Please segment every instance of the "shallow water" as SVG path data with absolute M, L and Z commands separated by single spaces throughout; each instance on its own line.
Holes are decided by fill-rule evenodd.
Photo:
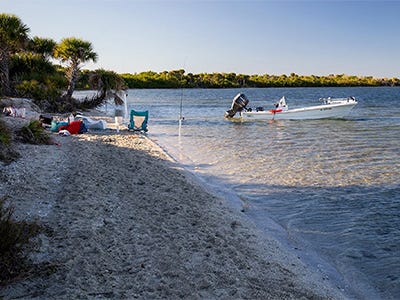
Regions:
M 400 128 L 400 88 L 293 88 L 201 90 L 130 90 L 128 97 L 129 107 L 138 110 L 148 109 L 150 113 L 149 136 L 154 139 L 176 159 L 189 169 L 201 175 L 207 183 L 218 189 L 232 192 L 242 200 L 249 216 L 260 228 L 264 228 L 270 218 L 283 227 L 292 246 L 314 252 L 332 266 L 333 272 L 329 273 L 357 298 L 369 298 L 398 299 L 400 295 Z M 252 107 L 264 106 L 268 108 L 282 96 L 286 96 L 290 108 L 312 105 L 321 97 L 341 97 L 354 96 L 360 101 L 347 118 L 334 120 L 234 122 L 224 119 L 223 114 L 231 106 L 231 99 L 239 92 L 244 92 L 249 99 Z M 185 118 L 181 127 L 177 126 L 180 114 Z

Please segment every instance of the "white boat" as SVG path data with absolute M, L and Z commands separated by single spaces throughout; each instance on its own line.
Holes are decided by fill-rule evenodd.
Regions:
M 233 100 L 231 108 L 224 114 L 228 118 L 233 118 L 238 112 L 242 120 L 300 120 L 313 119 L 336 118 L 342 118 L 346 116 L 354 106 L 358 103 L 354 97 L 342 98 L 321 98 L 322 104 L 313 106 L 290 109 L 286 103 L 285 97 L 282 97 L 272 110 L 264 110 L 261 106 L 255 109 L 247 108 L 248 100 L 243 93 L 239 93 Z

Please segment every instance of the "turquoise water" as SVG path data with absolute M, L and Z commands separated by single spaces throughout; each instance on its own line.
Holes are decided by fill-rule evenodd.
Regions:
M 271 219 L 280 225 L 290 246 L 306 259 L 310 259 L 319 269 L 355 298 L 364 298 L 400 299 L 400 88 L 374 88 L 294 88 L 201 90 L 130 90 L 128 96 L 129 107 L 139 110 L 146 109 L 150 110 L 149 136 L 155 140 L 175 158 L 189 169 L 201 176 L 205 182 L 223 194 L 235 195 L 241 199 L 246 214 L 263 230 L 270 230 L 269 223 Z M 231 99 L 239 92 L 244 92 L 249 99 L 251 107 L 262 106 L 269 107 L 282 96 L 286 96 L 289 107 L 300 107 L 315 104 L 320 97 L 341 97 L 354 96 L 360 101 L 347 118 L 338 120 L 233 122 L 223 118 L 224 112 L 231 107 Z M 181 106 L 184 119 L 181 127 L 177 126 Z M 307 257 L 307 253 L 316 253 L 311 257 Z

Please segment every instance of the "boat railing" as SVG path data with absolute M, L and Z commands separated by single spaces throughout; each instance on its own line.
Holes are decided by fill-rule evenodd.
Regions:
M 329 97 L 325 98 L 320 98 L 319 100 L 323 102 L 325 104 L 336 104 L 346 102 L 356 102 L 356 99 L 354 97 L 340 98 L 334 98 Z

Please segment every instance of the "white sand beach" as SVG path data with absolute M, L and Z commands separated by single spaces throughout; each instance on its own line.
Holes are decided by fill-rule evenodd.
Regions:
M 315 273 L 293 253 L 288 251 L 274 238 L 258 231 L 242 213 L 231 208 L 226 201 L 211 194 L 175 163 L 152 141 L 146 137 L 125 131 L 110 131 L 64 137 L 53 134 L 55 145 L 36 145 L 18 144 L 17 148 L 22 157 L 9 165 L 0 165 L 0 195 L 7 195 L 16 208 L 15 215 L 17 219 L 36 220 L 47 229 L 38 236 L 38 246 L 31 258 L 35 264 L 48 266 L 42 270 L 0 289 L 0 298 L 9 299 L 225 299 L 345 299 L 340 290 L 321 274 Z M 6 117 L 8 123 L 14 122 L 10 117 Z

